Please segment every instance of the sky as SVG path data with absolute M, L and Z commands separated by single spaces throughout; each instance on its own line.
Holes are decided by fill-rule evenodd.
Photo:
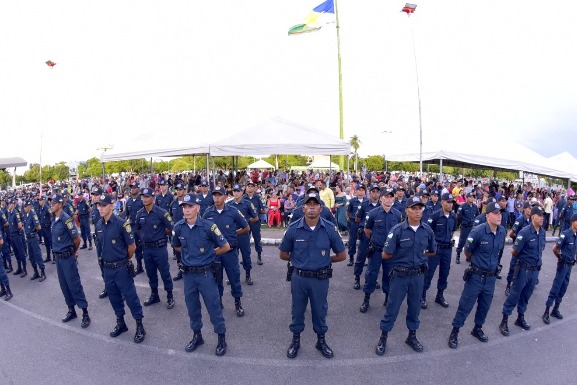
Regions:
M 0 156 L 21 156 L 30 163 L 53 164 L 60 161 L 77 161 L 100 156 L 108 146 L 117 151 L 203 144 L 238 132 L 276 115 L 326 131 L 328 135 L 339 136 L 337 45 L 335 25 L 325 26 L 318 32 L 288 37 L 288 28 L 300 22 L 321 0 L 124 1 L 29 0 L 0 2 L 0 129 L 3 134 Z M 507 143 L 517 142 L 547 157 L 566 151 L 577 157 L 575 134 L 577 130 L 577 22 L 577 2 L 521 1 L 418 1 L 416 12 L 410 18 L 400 11 L 405 2 L 377 0 L 339 0 L 338 7 L 340 25 L 343 90 L 344 139 L 357 135 L 361 142 L 360 155 L 419 152 L 419 132 L 422 127 L 424 150 L 450 146 L 464 152 L 491 137 L 507 152 Z M 58 63 L 51 69 L 44 64 L 47 59 Z M 420 124 L 418 94 L 421 101 Z

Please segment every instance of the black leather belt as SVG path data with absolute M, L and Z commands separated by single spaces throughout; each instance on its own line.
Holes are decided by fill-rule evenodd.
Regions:
M 474 266 L 471 266 L 471 269 L 472 273 L 487 277 L 495 276 L 496 275 L 496 271 L 488 271 L 482 270 Z
M 541 266 L 535 266 L 526 264 L 520 261 L 519 262 L 520 268 L 531 271 L 539 271 L 541 270 Z
M 295 268 L 293 272 L 299 276 L 306 278 L 310 278 L 325 279 L 332 278 L 332 268 L 328 268 L 316 270 L 315 271 L 303 270 L 296 268 Z
M 74 252 L 72 251 L 67 251 L 65 252 L 53 252 L 53 254 L 56 258 L 61 259 L 66 259 L 74 255 Z
M 37 233 L 31 233 L 26 235 L 27 239 L 34 238 L 37 236 Z
M 165 247 L 167 244 L 166 240 L 158 240 L 160 241 L 148 242 L 144 242 L 144 246 L 148 248 L 158 248 Z
M 437 242 L 437 248 L 441 249 L 445 249 L 452 248 L 452 247 L 451 243 L 445 243 Z
M 574 260 L 569 261 L 565 260 L 561 260 L 560 263 L 561 263 L 572 266 L 575 265 L 576 261 Z
M 103 262 L 103 267 L 109 269 L 113 269 L 126 266 L 128 262 L 124 261 L 120 261 L 120 262 L 111 263 Z
M 183 273 L 204 273 L 210 271 L 212 271 L 213 267 L 213 263 L 210 264 L 202 266 L 190 266 L 180 265 L 179 268 Z
M 413 268 L 406 268 L 397 266 L 393 266 L 393 273 L 399 276 L 411 276 L 418 275 L 424 272 L 424 268 L 423 267 Z

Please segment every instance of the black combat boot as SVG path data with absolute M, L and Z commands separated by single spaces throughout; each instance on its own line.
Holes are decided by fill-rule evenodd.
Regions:
M 91 241 L 89 239 L 89 245 L 88 250 L 93 250 L 93 246 Z
M 504 314 L 501 322 L 499 326 L 499 329 L 502 335 L 505 336 L 509 336 L 508 321 L 508 316 Z
M 428 305 L 427 304 L 426 297 L 426 293 L 424 290 L 421 300 L 421 309 L 427 309 Z
M 257 264 L 259 265 L 263 265 L 262 256 L 261 258 L 261 253 L 258 253 L 257 260 Z
M 21 278 L 23 278 L 27 276 L 27 266 L 25 260 L 22 264 L 22 271 L 20 275 Z
M 167 291 L 167 302 L 166 307 L 167 309 L 171 309 L 174 308 L 175 304 L 172 291 Z
M 215 353 L 218 356 L 222 356 L 226 354 L 227 346 L 227 345 L 225 337 L 225 333 L 221 333 L 223 334 L 218 334 L 218 341 Z
M 362 313 L 366 313 L 368 311 L 369 305 L 370 295 L 366 293 L 362 304 L 360 308 L 360 312 Z
M 235 301 L 235 305 L 236 315 L 239 317 L 243 317 L 245 313 L 243 308 L 242 307 L 240 298 L 236 298 Z
M 525 330 L 529 330 L 531 327 L 530 325 L 526 323 L 525 319 L 523 314 L 518 314 L 518 317 L 516 321 L 515 320 L 515 325 L 520 327 Z
M 562 318 L 563 320 L 563 316 L 559 311 L 559 304 L 555 304 L 552 311 L 551 312 L 551 316 L 561 320 Z
M 160 302 L 160 299 L 158 293 L 158 289 L 151 289 L 151 294 L 144 302 L 144 306 L 149 306 L 154 304 Z
M 456 254 L 455 264 L 456 262 L 456 264 L 460 264 L 460 254 L 458 254 L 460 253 Z
M 376 354 L 381 356 L 384 355 L 386 348 L 386 346 L 388 334 L 387 332 L 382 332 L 377 345 L 376 348 L 375 352 Z
M 83 245 L 78 249 L 87 249 L 87 244 L 84 242 Z
M 99 294 L 99 298 L 102 299 L 107 297 L 108 295 L 106 288 L 104 288 L 102 292 Z
M 423 347 L 421 343 L 417 340 L 416 335 L 416 331 L 410 331 L 408 336 L 405 342 L 408 345 L 416 352 L 421 352 L 423 351 Z
M 20 261 L 17 262 L 18 267 L 17 268 L 13 273 L 15 275 L 20 275 L 22 272 L 22 265 Z
M 137 275 L 144 272 L 143 266 L 142 264 L 142 260 L 137 260 L 137 267 L 135 271 L 136 275 Z
M 182 271 L 179 270 L 177 274 L 173 279 L 173 281 L 177 281 L 182 279 L 183 277 Z
M 145 338 L 146 332 L 143 326 L 142 318 L 138 320 L 136 320 L 136 331 L 133 339 L 135 343 L 141 343 Z
M 542 317 L 543 322 L 546 324 L 550 324 L 550 316 L 549 318 L 550 307 L 548 306 L 547 305 L 544 313 Z
M 77 318 L 77 314 L 74 307 L 69 307 L 66 315 L 62 320 L 63 323 L 69 322 L 71 320 Z
M 35 280 L 39 278 L 40 278 L 40 276 L 38 272 L 38 270 L 36 266 L 33 267 L 34 273 L 32 277 L 30 277 L 30 280 Z
M 300 333 L 293 333 L 293 338 L 291 343 L 287 351 L 287 357 L 292 359 L 296 357 L 300 348 Z
M 49 262 L 51 261 L 51 257 L 49 252 L 47 252 L 47 256 L 46 257 L 43 261 L 44 262 Z
M 360 288 L 360 276 L 355 275 L 354 280 L 354 284 L 353 288 L 356 290 L 359 290 Z
M 475 337 L 480 341 L 483 342 L 487 342 L 489 339 L 485 334 L 482 329 L 482 326 L 480 325 L 475 325 L 475 326 L 471 332 L 471 335 Z
M 448 346 L 453 349 L 456 349 L 458 345 L 458 335 L 460 328 L 454 326 L 450 334 L 448 342 Z
M 435 300 L 435 302 L 441 305 L 442 307 L 446 308 L 450 305 L 445 301 L 443 294 L 443 290 L 438 290 Z
M 109 334 L 111 337 L 115 338 L 119 336 L 121 334 L 128 331 L 128 329 L 124 319 L 124 317 L 120 316 L 121 317 L 117 317 L 117 322 L 114 328 Z
M 4 284 L 0 284 L 0 297 L 1 297 L 5 296 L 7 292 L 6 289 L 6 288 Z
M 192 339 L 189 343 L 185 348 L 186 353 L 187 352 L 192 352 L 198 348 L 200 346 L 204 344 L 204 341 L 201 332 L 201 330 L 194 330 L 194 334 Z
M 13 271 L 12 263 L 11 261 L 7 261 L 7 264 L 6 273 L 9 273 Z
M 324 334 L 317 334 L 318 337 L 316 345 L 316 349 L 320 351 L 325 358 L 332 358 L 334 354 L 330 347 L 327 345 Z
M 42 281 L 46 280 L 45 270 L 46 269 L 42 268 L 40 270 L 40 275 L 39 282 L 44 282 Z
M 250 270 L 247 270 L 246 273 L 246 281 L 247 285 L 253 285 L 254 283 L 251 277 L 251 275 Z
M 13 296 L 13 295 L 11 291 L 10 285 L 6 285 L 6 292 L 4 300 L 7 301 L 9 301 Z
M 349 266 L 349 267 L 354 265 L 354 259 L 355 258 L 351 257 L 349 259 L 349 263 L 348 261 L 347 266 Z
M 82 308 L 83 314 L 82 318 L 81 325 L 82 328 L 86 328 L 90 325 L 91 321 L 91 320 L 88 313 L 87 308 Z

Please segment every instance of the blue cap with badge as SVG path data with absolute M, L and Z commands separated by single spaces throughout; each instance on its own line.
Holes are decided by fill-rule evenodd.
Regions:
M 98 205 L 105 206 L 112 204 L 114 200 L 111 194 L 102 194 L 99 199 Z
M 198 205 L 198 199 L 196 194 L 192 193 L 189 193 L 184 196 L 182 201 L 179 202 L 179 205 L 190 205 L 190 206 L 194 205 Z
M 143 188 L 140 195 L 141 195 L 149 197 L 154 196 L 154 190 L 150 188 Z
M 316 200 L 319 205 L 321 202 L 320 195 L 317 193 L 312 192 L 305 195 L 305 203 L 312 199 Z
M 226 191 L 224 187 L 220 186 L 216 186 L 212 191 L 213 196 L 216 192 L 216 194 L 226 195 Z
M 412 196 L 407 201 L 407 203 L 406 207 L 408 208 L 412 207 L 416 205 L 425 206 L 419 196 Z

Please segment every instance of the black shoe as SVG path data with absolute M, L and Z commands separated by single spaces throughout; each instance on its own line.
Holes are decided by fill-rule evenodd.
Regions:
M 247 271 L 246 274 L 246 284 L 249 285 L 253 285 L 254 283 L 250 275 L 250 271 Z
M 22 273 L 22 269 L 20 265 L 19 265 L 16 271 L 13 272 L 14 275 L 20 275 Z
M 455 262 L 456 264 L 460 264 L 460 256 L 458 253 L 456 256 Z
M 453 327 L 453 328 L 450 334 L 448 342 L 448 346 L 453 349 L 456 349 L 458 345 L 458 338 L 459 328 Z
M 195 351 L 198 347 L 204 344 L 204 341 L 200 330 L 198 331 L 194 331 L 194 334 L 192 339 L 189 343 L 185 348 L 186 353 L 187 352 L 191 352 Z
M 62 320 L 63 323 L 66 323 L 73 319 L 77 318 L 77 314 L 74 308 L 72 307 L 68 309 L 68 313 L 66 315 Z
M 87 245 L 85 244 L 84 244 L 78 249 L 87 249 Z
M 109 334 L 111 337 L 115 338 L 119 336 L 121 334 L 128 331 L 127 325 L 126 325 L 123 317 L 117 317 L 117 323 L 114 328 Z
M 36 270 L 33 275 L 33 276 L 30 277 L 30 280 L 35 280 L 40 278 L 40 276 Z
M 168 292 L 167 295 L 167 301 L 166 308 L 169 309 L 170 309 L 174 308 L 175 304 L 175 303 L 172 292 Z
M 142 262 L 138 263 L 137 261 L 137 267 L 135 271 L 136 276 L 137 275 L 143 273 L 144 271 L 142 264 Z
M 550 309 L 547 305 L 544 313 L 542 317 L 543 322 L 546 324 L 550 324 L 550 320 L 549 313 Z
M 51 257 L 49 255 L 42 261 L 45 262 L 50 262 L 51 261 Z
M 428 305 L 427 306 L 426 296 L 424 293 L 421 299 L 421 309 L 427 309 Z
M 7 292 L 5 287 L 2 283 L 0 286 L 0 297 L 1 297 L 5 296 Z
M 13 271 L 12 265 L 11 261 L 7 263 L 6 273 L 9 273 Z
M 45 270 L 43 269 L 41 269 L 40 275 L 39 282 L 44 282 L 42 281 L 46 280 Z
M 88 249 L 89 250 L 93 250 L 92 242 L 91 244 L 90 242 Z
M 375 286 L 376 289 L 380 289 L 381 287 L 379 283 L 377 282 Z
M 300 335 L 299 333 L 295 333 L 294 332 L 292 341 L 287 351 L 287 357 L 292 359 L 296 357 L 300 348 Z
M 89 317 L 88 313 L 84 313 L 82 319 L 81 326 L 82 328 L 86 328 L 90 325 L 91 321 L 90 317 Z
M 369 298 L 366 294 L 363 302 L 360 308 L 360 312 L 362 313 L 366 313 L 368 311 L 369 305 Z
M 505 296 L 509 296 L 510 292 L 511 285 L 509 284 L 511 283 L 508 283 L 505 290 Z
M 421 343 L 417 340 L 416 336 L 416 332 L 409 332 L 409 334 L 405 342 L 408 345 L 416 352 L 421 352 L 423 351 L 423 347 Z
M 471 332 L 471 335 L 475 337 L 480 341 L 483 342 L 487 342 L 489 339 L 485 334 L 482 329 L 481 326 L 477 326 L 477 324 Z
M 7 301 L 9 301 L 13 296 L 9 285 L 6 285 L 6 292 L 4 300 Z
M 524 315 L 520 314 L 519 313 L 517 320 L 515 321 L 515 325 L 520 327 L 525 330 L 530 330 L 531 326 L 525 322 Z
M 160 299 L 157 292 L 153 292 L 144 302 L 144 306 L 149 306 L 160 302 Z
M 108 295 L 106 288 L 104 288 L 102 292 L 99 294 L 99 298 L 102 299 L 107 297 Z
M 262 258 L 260 253 L 258 253 L 257 260 L 257 264 L 259 265 L 263 265 L 263 263 Z
M 179 269 L 179 271 L 175 277 L 174 276 L 173 281 L 177 281 L 182 279 L 183 277 L 182 273 Z
M 225 335 L 224 333 L 218 335 L 218 341 L 215 353 L 218 356 L 222 356 L 226 354 L 227 346 L 227 344 L 225 339 Z
M 145 340 L 146 331 L 145 331 L 143 326 L 142 319 L 138 320 L 136 320 L 136 331 L 133 340 L 136 343 L 140 343 Z
M 352 287 L 356 290 L 359 290 L 360 288 L 360 277 L 356 276 L 355 277 L 354 286 Z
M 53 258 L 52 260 L 52 264 L 56 264 L 56 258 Z
M 354 262 L 353 259 L 349 259 L 349 263 L 348 261 L 347 266 L 353 266 Z
M 504 315 L 502 320 L 499 326 L 499 329 L 502 335 L 505 336 L 509 336 L 508 321 L 508 316 L 506 316 Z
M 23 267 L 22 271 L 20 275 L 21 278 L 23 278 L 27 276 L 27 272 L 26 267 Z
M 559 311 L 559 307 L 560 306 L 556 305 L 551 312 L 551 316 L 561 320 L 562 318 L 563 320 L 563 316 Z
M 380 335 L 379 341 L 376 347 L 375 352 L 377 355 L 381 356 L 385 354 L 387 338 L 388 337 L 388 333 L 386 332 L 382 332 L 381 337 Z
M 446 308 L 450 305 L 445 301 L 443 294 L 443 291 L 439 290 L 435 299 L 435 303 L 437 303 L 441 305 L 442 307 Z
M 332 358 L 334 354 L 330 347 L 326 344 L 325 338 L 325 334 L 320 334 L 319 333 L 318 338 L 315 348 L 320 351 L 325 358 Z
M 235 299 L 235 305 L 236 315 L 239 317 L 243 317 L 245 314 L 244 310 L 242 307 L 240 299 Z

